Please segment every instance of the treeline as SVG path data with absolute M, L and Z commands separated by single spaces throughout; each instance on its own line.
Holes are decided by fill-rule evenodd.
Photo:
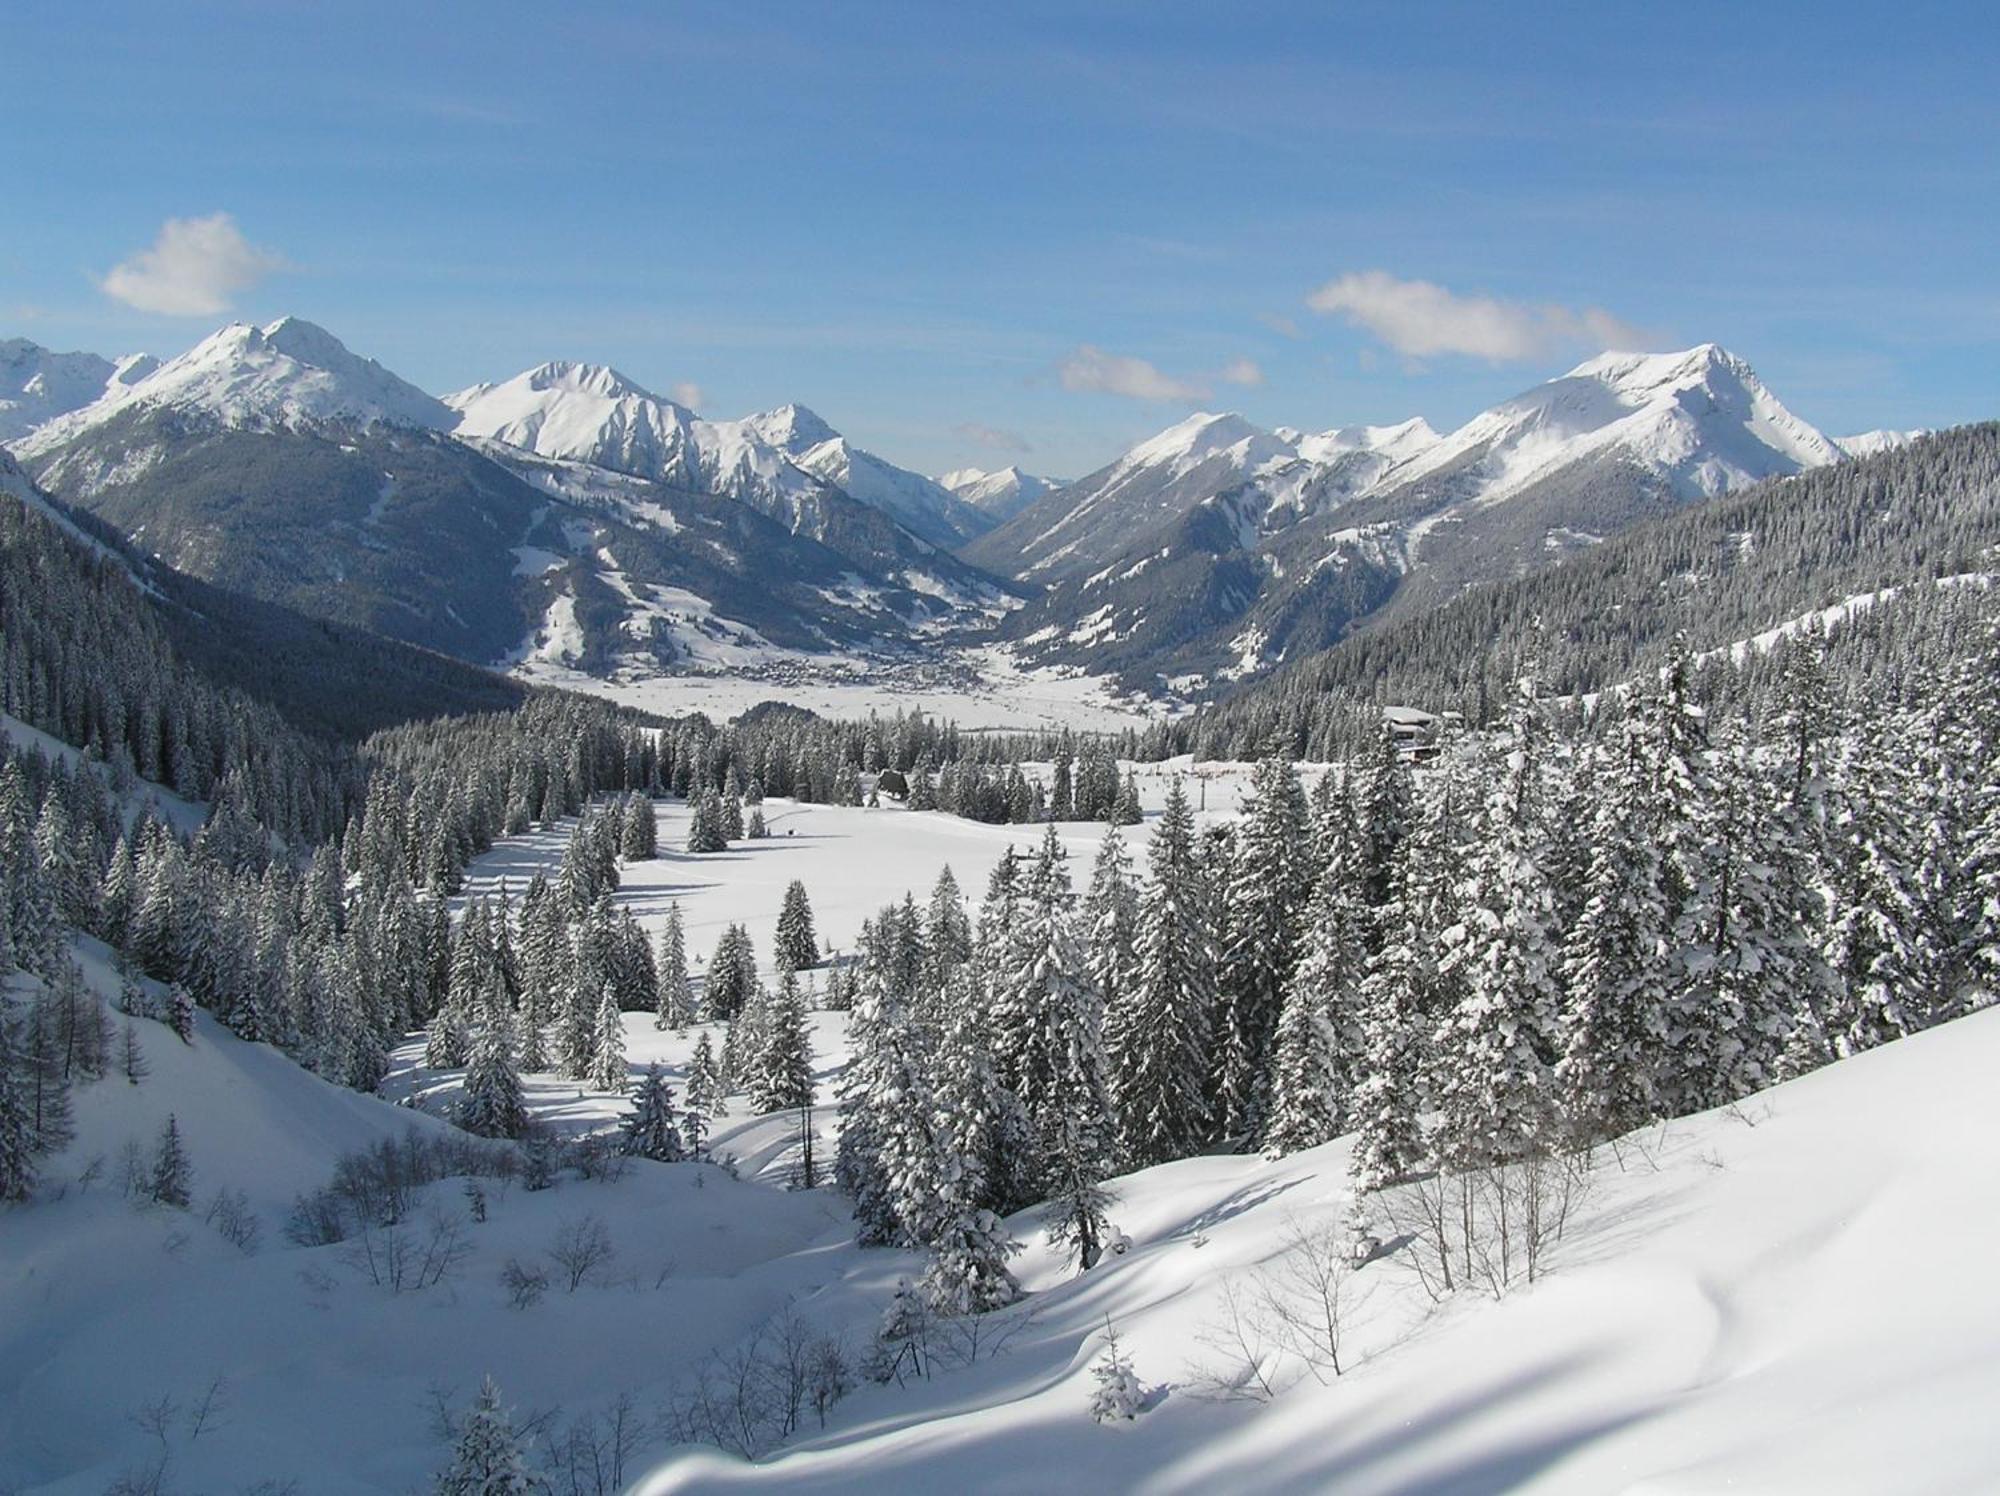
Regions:
M 1386 620 L 1239 693 L 1168 733 L 1175 749 L 1211 759 L 1252 757 L 1271 745 L 1316 762 L 1345 756 L 1367 728 L 1360 709 L 1402 704 L 1456 714 L 1475 727 L 1497 722 L 1531 649 L 1546 692 L 1557 697 L 1593 693 L 1662 658 L 1672 639 L 1684 635 L 1698 653 L 1746 639 L 1783 622 L 1887 587 L 1927 586 L 1938 578 L 1993 571 L 2000 538 L 2000 423 L 1949 430 L 1879 455 L 1757 485 L 1636 527 L 1575 558 L 1510 582 L 1478 586 L 1436 609 Z
M 123 783 L 143 777 L 188 798 L 210 800 L 220 782 L 231 779 L 239 806 L 291 845 L 306 846 L 338 832 L 359 792 L 360 776 L 339 748 L 296 731 L 277 712 L 242 692 L 216 686 L 180 661 L 145 594 L 115 554 L 91 550 L 12 497 L 0 493 L 0 710 L 106 761 Z
M 942 896 L 924 916 L 911 900 L 873 922 L 854 1019 L 855 1059 L 844 1082 L 840 1167 L 864 1239 L 929 1249 L 926 1291 L 945 1310 L 986 1308 L 1013 1295 L 1002 1214 L 1039 1199 L 1087 1268 L 1107 1240 L 1104 1183 L 1113 1173 L 1219 1148 L 1291 1152 L 1352 1131 L 1364 1191 L 1434 1170 L 1469 1171 L 1565 1154 L 1648 1122 L 1730 1102 L 1775 1081 L 1959 1016 L 1993 999 L 2000 961 L 2000 620 L 1969 594 L 1905 703 L 1842 688 L 1811 634 L 1778 650 L 1764 692 L 1743 695 L 1726 660 L 1699 666 L 1683 643 L 1655 670 L 1590 704 L 1550 705 L 1529 676 L 1510 697 L 1501 727 L 1448 742 L 1436 763 L 1414 771 L 1384 735 L 1372 755 L 1307 787 L 1285 757 L 1263 760 L 1240 820 L 1199 831 L 1178 786 L 1148 839 L 1146 877 L 1135 880 L 1113 832 L 1080 897 L 1052 830 L 1031 860 L 1002 862 L 969 939 Z

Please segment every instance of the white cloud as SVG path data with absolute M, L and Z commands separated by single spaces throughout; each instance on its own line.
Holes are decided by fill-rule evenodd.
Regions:
M 1265 377 L 1259 365 L 1250 359 L 1240 357 L 1231 361 L 1220 370 L 1218 376 L 1224 382 L 1245 386 L 1260 386 L 1264 384 Z
M 1145 360 L 1112 354 L 1092 345 L 1082 345 L 1058 367 L 1063 388 L 1075 391 L 1104 392 L 1146 401 L 1183 403 L 1204 400 L 1210 392 L 1206 385 L 1171 376 Z
M 105 293 L 140 310 L 176 316 L 211 316 L 230 309 L 235 297 L 286 265 L 281 255 L 249 244 L 228 213 L 217 213 L 204 218 L 167 219 L 152 247 L 133 254 L 106 274 L 100 286 Z
M 1345 274 L 1317 289 L 1307 299 L 1307 305 L 1317 312 L 1339 315 L 1370 332 L 1395 351 L 1416 358 L 1440 354 L 1462 354 L 1494 362 L 1528 359 L 1562 345 L 1588 345 L 1595 349 L 1636 346 L 1644 341 L 1637 331 L 1602 309 L 1508 301 L 1480 295 L 1460 295 L 1428 281 L 1400 279 L 1378 269 Z
M 691 381 L 684 381 L 673 384 L 669 390 L 669 397 L 676 403 L 695 411 L 699 411 L 705 402 L 705 392 L 699 384 Z
M 995 428 L 976 422 L 965 422 L 954 427 L 955 434 L 976 444 L 993 450 L 1012 453 L 1024 453 L 1031 450 L 1029 442 L 1019 433 L 1010 430 Z
M 1289 339 L 1296 340 L 1303 338 L 1304 332 L 1294 319 L 1274 313 L 1260 313 L 1257 318 L 1265 327 L 1278 334 Z

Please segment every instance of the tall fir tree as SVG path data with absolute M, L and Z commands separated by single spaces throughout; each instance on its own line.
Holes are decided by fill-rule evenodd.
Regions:
M 1216 997 L 1214 944 L 1201 894 L 1192 811 L 1179 779 L 1171 785 L 1163 816 L 1153 830 L 1148 850 L 1149 880 L 1141 898 L 1133 980 L 1106 1014 L 1106 1037 L 1123 1158 L 1140 1168 L 1190 1155 L 1207 1143 L 1213 1123 L 1208 1083 Z

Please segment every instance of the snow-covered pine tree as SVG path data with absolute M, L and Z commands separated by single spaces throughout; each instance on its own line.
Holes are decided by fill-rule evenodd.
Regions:
M 1106 832 L 1094 862 L 1090 884 L 1080 907 L 1079 926 L 1085 946 L 1086 969 L 1108 1013 L 1119 1006 L 1134 974 L 1139 916 L 1139 902 L 1122 836 L 1115 826 Z
M 746 927 L 731 923 L 720 938 L 710 961 L 703 993 L 705 1016 L 712 1021 L 733 1021 L 743 1010 L 755 986 L 757 979 L 754 951 Z
M 1090 1370 L 1095 1383 L 1090 1400 L 1090 1414 L 1097 1423 L 1133 1420 L 1144 1403 L 1144 1391 L 1129 1359 L 1123 1353 L 1117 1332 L 1107 1324 L 1104 1353 Z
M 725 829 L 721 802 L 712 789 L 702 789 L 692 802 L 692 811 L 686 845 L 688 852 L 699 855 L 727 850 L 728 840 Z
M 187 1209 L 191 1203 L 193 1183 L 193 1171 L 179 1131 L 176 1117 L 171 1112 L 161 1132 L 147 1186 L 148 1195 L 153 1201 L 177 1209 Z
M 1458 925 L 1449 962 L 1463 974 L 1464 987 L 1454 1011 L 1445 1016 L 1436 1036 L 1440 1151 L 1451 1166 L 1469 1168 L 1513 1161 L 1556 1144 L 1559 1119 L 1552 1076 L 1562 1005 L 1558 932 L 1553 928 L 1554 896 L 1543 863 L 1547 841 L 1541 806 L 1543 729 L 1533 678 L 1522 680 L 1499 759 L 1487 769 L 1487 787 L 1467 862 L 1462 924 Z
M 527 1118 L 519 1076 L 515 1066 L 512 1018 L 504 1012 L 488 1012 L 474 1045 L 457 1116 L 459 1126 L 482 1137 L 517 1139 L 526 1131 Z
M 661 933 L 659 955 L 656 965 L 657 983 L 655 1028 L 683 1031 L 693 1020 L 693 997 L 689 980 L 683 918 L 677 899 L 670 904 L 666 921 Z
M 779 970 L 787 972 L 805 970 L 818 965 L 819 954 L 812 913 L 806 890 L 802 882 L 794 878 L 786 888 L 776 928 L 774 956 Z
M 935 1110 L 920 1031 L 911 1020 L 905 1000 L 878 977 L 869 981 L 853 1012 L 849 1030 L 852 1058 L 840 1082 L 841 1128 L 835 1166 L 836 1180 L 854 1203 L 858 1243 L 921 1245 L 912 1228 L 929 1206 L 937 1175 L 937 1149 L 932 1129 Z
M 1259 1135 L 1268 1103 L 1271 1044 L 1298 951 L 1303 911 L 1312 891 L 1308 806 L 1294 766 L 1285 758 L 1271 754 L 1256 765 L 1236 835 L 1223 925 L 1228 937 L 1220 968 L 1221 1001 L 1215 1054 L 1217 1120 L 1223 1135 L 1247 1142 Z
M 727 1115 L 726 1088 L 709 1034 L 705 1030 L 699 1037 L 689 1065 L 686 1087 L 684 1119 L 689 1154 L 699 1157 L 705 1153 L 708 1130 L 713 1120 Z
M 452 1463 L 437 1479 L 434 1496 L 539 1496 L 546 1488 L 527 1468 L 525 1454 L 491 1376 L 485 1379 L 476 1402 L 460 1422 Z
M 1274 1049 L 1271 1106 L 1262 1140 L 1267 1151 L 1276 1156 L 1323 1143 L 1347 1129 L 1356 1085 L 1363 1073 L 1367 1038 L 1363 1025 L 1362 992 L 1371 940 L 1371 911 L 1365 902 L 1365 865 L 1354 819 L 1343 792 L 1327 809 L 1323 837 L 1326 854 L 1306 913 L 1303 950 L 1287 988 Z
M 1207 1083 L 1216 1000 L 1213 944 L 1200 893 L 1192 811 L 1180 780 L 1176 779 L 1148 845 L 1149 881 L 1141 896 L 1133 980 L 1106 1014 L 1106 1035 L 1123 1157 L 1138 1168 L 1193 1154 L 1208 1140 L 1213 1122 Z
M 939 1043 L 936 1060 L 936 1177 L 914 1231 L 932 1253 L 919 1285 L 933 1311 L 948 1315 L 984 1312 L 1013 1301 L 1020 1291 L 1007 1262 L 1020 1245 L 1010 1238 L 993 1204 L 1000 1186 L 993 1172 L 1015 1173 L 1031 1160 L 1006 1155 L 1007 1148 L 1020 1145 L 1008 1124 L 1019 1119 L 1018 1103 L 1000 1089 L 987 1054 L 982 1021 L 961 1005 Z
M 622 1093 L 630 1085 L 625 1055 L 623 1016 L 615 984 L 607 980 L 603 985 L 595 1020 L 588 1078 L 592 1088 Z
M 635 1093 L 633 1109 L 620 1124 L 620 1151 L 626 1155 L 664 1162 L 676 1162 L 686 1157 L 687 1149 L 681 1122 L 674 1110 L 671 1090 L 659 1065 L 651 1063 Z
M 644 793 L 633 792 L 624 799 L 619 853 L 627 862 L 651 860 L 657 856 L 657 820 L 653 802 Z
M 931 893 L 925 919 L 926 981 L 942 991 L 954 973 L 972 957 L 973 946 L 970 922 L 959 887 L 950 867 L 946 865 L 941 871 Z
M 1670 1067 L 1668 1013 L 1675 996 L 1670 985 L 1673 956 L 1658 852 L 1645 829 L 1643 770 L 1628 744 L 1594 776 L 1600 802 L 1591 822 L 1582 911 L 1563 939 L 1561 960 L 1566 999 L 1563 1054 L 1555 1073 L 1561 1108 L 1573 1139 L 1584 1144 L 1619 1135 L 1661 1114 L 1656 1084 Z
M 747 1058 L 747 1085 L 753 1109 L 762 1114 L 808 1106 L 813 1098 L 812 1058 L 803 997 L 795 970 L 784 970 L 778 986 L 764 1005 L 753 1052 Z

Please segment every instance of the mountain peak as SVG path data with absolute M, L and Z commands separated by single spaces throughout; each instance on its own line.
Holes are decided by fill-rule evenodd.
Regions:
M 29 453 L 48 450 L 131 409 L 168 407 L 196 413 L 230 426 L 293 428 L 329 421 L 371 425 L 382 423 L 430 429 L 448 429 L 453 416 L 440 402 L 373 361 L 353 353 L 335 335 L 302 318 L 285 316 L 261 327 L 242 322 L 225 325 L 180 356 L 152 368 L 142 356 L 108 367 L 103 397 L 37 428 L 22 446 Z
M 799 455 L 810 449 L 840 438 L 840 434 L 815 412 L 797 403 L 788 403 L 775 409 L 749 418 L 747 424 L 769 443 L 793 455 Z

